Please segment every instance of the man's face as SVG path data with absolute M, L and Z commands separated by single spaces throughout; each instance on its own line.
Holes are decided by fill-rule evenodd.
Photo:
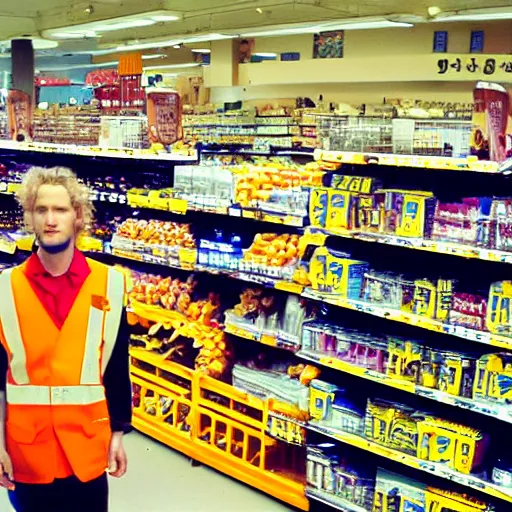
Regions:
M 77 213 L 71 203 L 70 197 L 65 187 L 61 185 L 41 185 L 38 191 L 34 209 L 32 213 L 32 223 L 35 234 L 40 246 L 44 249 L 56 249 L 60 247 L 66 248 L 70 242 L 74 241 L 77 217 Z

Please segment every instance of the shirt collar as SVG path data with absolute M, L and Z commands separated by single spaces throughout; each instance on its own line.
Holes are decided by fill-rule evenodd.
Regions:
M 87 277 L 90 272 L 90 268 L 85 257 L 82 252 L 75 248 L 73 258 L 69 268 L 65 274 L 74 277 Z M 27 277 L 48 276 L 50 275 L 44 267 L 37 253 L 33 253 L 28 259 L 25 266 L 25 274 Z

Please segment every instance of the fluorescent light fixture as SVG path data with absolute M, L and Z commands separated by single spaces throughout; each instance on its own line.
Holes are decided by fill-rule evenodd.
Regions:
M 210 54 L 211 53 L 211 49 L 192 49 L 191 51 L 194 53 L 206 54 Z
M 161 22 L 175 21 L 180 19 L 180 16 L 173 12 L 164 10 L 159 10 L 128 16 L 122 16 L 102 21 L 98 21 L 46 30 L 42 33 L 46 37 L 60 39 L 78 39 L 86 37 L 94 37 L 102 33 L 135 28 L 139 28 L 151 26 Z
M 174 64 L 166 65 L 150 66 L 144 67 L 144 70 L 152 70 L 167 69 L 171 69 L 192 68 L 199 67 L 202 65 L 199 63 L 185 63 L 183 64 Z
M 265 58 L 273 58 L 277 57 L 277 55 L 276 53 L 266 52 L 260 52 L 252 54 L 255 56 Z
M 32 43 L 34 50 L 44 50 L 53 49 L 59 46 L 59 42 L 36 37 L 18 37 L 12 39 L 23 39 L 32 40 Z M 11 44 L 11 40 L 7 40 L 3 41 L 0 41 L 0 47 L 10 48 Z
M 97 63 L 89 63 L 66 65 L 48 66 L 44 65 L 39 65 L 37 71 L 61 71 L 68 70 L 87 69 L 91 69 L 108 68 L 117 67 L 119 61 L 115 60 L 116 61 L 112 61 Z M 142 58 L 144 60 L 152 60 L 166 56 L 163 54 L 156 54 L 154 55 L 143 55 Z
M 242 33 L 239 37 L 268 37 L 285 35 L 304 34 L 316 33 L 333 30 L 361 30 L 370 29 L 393 28 L 409 28 L 413 26 L 412 23 L 392 21 L 382 18 L 356 18 L 325 22 L 321 22 L 309 25 L 299 24 L 281 25 L 281 28 L 272 29 L 252 32 Z
M 213 34 L 208 34 L 196 36 L 188 36 L 178 37 L 172 40 L 153 40 L 142 43 L 132 44 L 134 45 L 127 44 L 121 45 L 114 49 L 110 50 L 105 50 L 103 54 L 124 51 L 141 50 L 159 48 L 173 47 L 179 44 L 185 44 L 183 45 L 198 43 L 228 39 L 233 39 L 238 36 L 235 34 L 231 35 L 212 33 Z
M 470 21 L 481 21 L 504 20 L 512 19 L 512 7 L 507 7 L 503 8 L 481 9 L 472 9 L 446 13 L 441 14 L 435 17 L 432 21 L 437 22 L 447 22 Z
M 156 24 L 156 21 L 149 19 L 139 19 L 141 20 L 134 19 L 129 21 L 114 23 L 107 23 L 103 25 L 96 26 L 94 29 L 95 32 L 108 32 L 133 28 L 143 27 L 150 26 Z

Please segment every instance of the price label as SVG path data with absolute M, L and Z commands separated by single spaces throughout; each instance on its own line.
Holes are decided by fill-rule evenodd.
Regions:
M 13 241 L 8 241 L 4 239 L 0 240 L 0 252 L 3 252 L 11 255 L 15 253 L 16 249 L 16 243 Z
M 181 199 L 176 199 L 174 198 L 169 200 L 169 210 L 174 213 L 182 214 L 186 214 L 188 208 L 188 204 L 187 200 Z
M 239 208 L 234 207 L 230 207 L 228 211 L 229 215 L 230 216 L 234 217 L 238 217 L 238 218 L 242 217 L 242 210 Z
M 270 346 L 274 347 L 277 346 L 277 341 L 275 337 L 270 335 L 263 334 L 261 337 L 260 342 L 261 343 Z
M 289 444 L 304 446 L 306 441 L 306 431 L 304 427 L 297 423 L 286 418 L 275 416 L 269 413 L 268 422 L 268 432 L 271 437 L 281 440 Z
M 304 286 L 300 284 L 292 282 L 281 281 L 277 281 L 275 284 L 275 289 L 295 294 L 299 295 L 302 294 L 303 290 L 304 290 Z
M 21 188 L 21 183 L 9 183 L 7 188 L 7 192 L 10 193 L 14 193 L 18 192 Z

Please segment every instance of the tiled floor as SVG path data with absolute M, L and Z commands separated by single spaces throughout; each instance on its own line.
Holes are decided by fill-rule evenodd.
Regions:
M 129 471 L 123 479 L 117 480 L 111 479 L 111 512 L 271 512 L 289 512 L 290 508 L 255 490 L 210 469 L 204 466 L 192 467 L 189 460 L 180 454 L 138 433 L 132 433 L 125 438 L 129 459 Z M 0 512 L 11 511 L 7 496 L 0 490 Z

